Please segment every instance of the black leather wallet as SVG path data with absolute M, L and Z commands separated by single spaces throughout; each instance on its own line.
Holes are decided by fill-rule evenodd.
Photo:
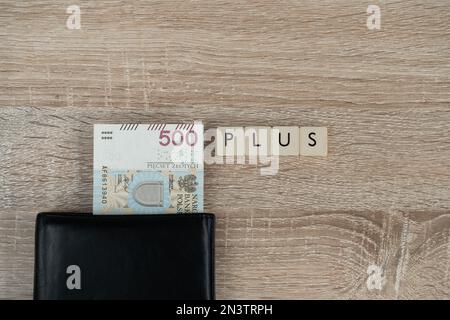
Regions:
M 214 215 L 210 214 L 119 215 L 101 215 L 57 213 L 42 213 L 37 216 L 36 229 L 34 299 L 214 299 L 215 292 L 214 281 Z

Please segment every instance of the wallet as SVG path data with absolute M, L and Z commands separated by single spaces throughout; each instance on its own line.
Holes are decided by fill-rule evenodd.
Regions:
M 214 235 L 215 219 L 213 214 L 172 214 L 150 215 L 102 215 L 63 213 L 39 213 L 36 221 L 34 299 L 182 299 L 215 299 L 214 269 Z

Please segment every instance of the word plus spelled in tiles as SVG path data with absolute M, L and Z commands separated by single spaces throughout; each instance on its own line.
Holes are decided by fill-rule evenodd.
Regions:
M 260 155 L 277 156 L 327 156 L 328 148 L 328 133 L 326 127 L 306 127 L 284 126 L 276 127 L 218 127 L 216 135 L 217 140 L 216 149 L 216 155 L 221 156 L 256 156 Z

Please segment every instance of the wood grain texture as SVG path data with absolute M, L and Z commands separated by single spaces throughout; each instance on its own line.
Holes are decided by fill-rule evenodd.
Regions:
M 284 157 L 277 176 L 262 176 L 254 165 L 206 165 L 205 210 L 217 213 L 217 298 L 349 298 L 450 299 L 450 4 L 447 0 L 421 1 L 372 2 L 381 6 L 382 26 L 380 32 L 366 29 L 367 1 L 347 1 L 112 1 L 80 2 L 82 30 L 67 30 L 65 23 L 67 2 L 42 0 L 29 3 L 0 0 L 0 298 L 30 298 L 32 293 L 34 234 L 34 221 L 37 211 L 90 211 L 92 198 L 92 123 L 204 121 L 207 128 L 222 126 L 326 126 L 329 133 L 327 158 Z M 387 281 L 381 290 L 369 290 L 366 284 L 370 264 L 382 267 Z

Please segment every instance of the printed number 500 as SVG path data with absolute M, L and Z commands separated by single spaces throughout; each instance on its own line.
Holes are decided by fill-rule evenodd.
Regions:
M 175 146 L 179 146 L 184 142 L 189 146 L 193 146 L 197 144 L 198 137 L 196 132 L 192 130 L 188 131 L 185 136 L 181 130 L 174 130 L 171 134 L 171 130 L 162 130 L 161 129 L 159 138 L 160 140 L 159 142 L 161 146 L 167 146 L 171 143 Z

